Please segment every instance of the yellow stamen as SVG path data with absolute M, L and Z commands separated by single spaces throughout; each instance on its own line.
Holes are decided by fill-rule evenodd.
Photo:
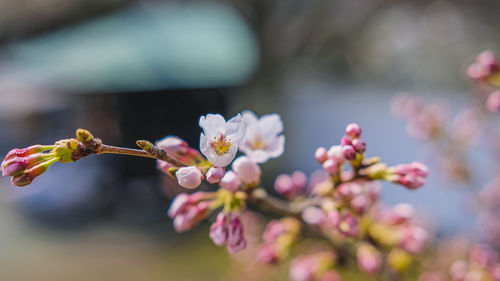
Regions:
M 251 146 L 252 150 L 258 150 L 264 148 L 265 144 L 265 143 L 258 139 L 255 139 L 257 140 L 253 140 L 255 141 L 251 143 Z
M 214 141 L 211 144 L 212 148 L 215 150 L 218 155 L 222 155 L 227 152 L 230 148 L 231 147 L 231 143 L 223 135 L 219 135 L 221 136 L 217 139 L 217 137 L 214 137 Z

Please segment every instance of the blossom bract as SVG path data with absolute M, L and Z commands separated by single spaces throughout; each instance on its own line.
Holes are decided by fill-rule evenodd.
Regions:
M 271 158 L 276 158 L 282 155 L 284 151 L 285 138 L 282 134 L 283 130 L 283 123 L 280 116 L 277 114 L 268 114 L 258 118 L 252 111 L 244 111 L 242 114 L 242 119 L 245 123 L 247 127 L 246 138 L 240 149 L 253 161 L 257 163 L 263 163 L 267 161 Z
M 246 126 L 242 119 L 240 113 L 227 122 L 225 120 L 220 114 L 207 114 L 206 116 L 202 116 L 199 121 L 199 125 L 204 130 L 200 137 L 200 150 L 214 166 L 224 167 L 230 164 L 235 157 L 239 146 L 245 141 Z

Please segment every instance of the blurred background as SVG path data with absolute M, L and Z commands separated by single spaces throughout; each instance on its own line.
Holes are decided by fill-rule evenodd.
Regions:
M 176 1 L 95 0 L 1 0 L 0 5 L 0 154 L 5 155 L 10 149 L 38 143 L 49 144 L 59 139 L 72 137 L 76 128 L 87 128 L 108 144 L 134 148 L 136 139 L 157 140 L 167 135 L 178 135 L 197 148 L 199 144 L 198 116 L 208 113 L 220 113 L 228 117 L 248 108 L 259 114 L 279 112 L 285 123 L 286 147 L 284 156 L 263 165 L 266 186 L 271 186 L 276 174 L 300 169 L 310 173 L 318 168 L 313 156 L 316 147 L 338 144 L 346 124 L 357 121 L 363 128 L 369 156 L 380 156 L 390 165 L 418 160 L 433 166 L 423 145 L 407 136 L 402 122 L 391 115 L 390 104 L 394 93 L 405 90 L 431 99 L 439 97 L 450 98 L 454 113 L 467 104 L 471 86 L 463 74 L 478 52 L 488 49 L 499 52 L 500 2 L 456 0 L 348 0 L 279 1 L 274 0 Z M 231 261 L 223 248 L 218 248 L 209 241 L 207 223 L 186 234 L 174 234 L 166 211 L 176 190 L 156 170 L 154 161 L 128 157 L 92 156 L 70 165 L 57 164 L 27 188 L 12 187 L 8 178 L 0 178 L 0 279 L 6 280 L 170 280 L 268 280 L 261 276 L 268 268 L 250 270 L 237 264 L 250 262 L 242 258 Z M 411 202 L 426 215 L 439 235 L 445 236 L 459 232 L 470 233 L 475 221 L 468 207 L 468 192 L 463 188 L 454 188 L 437 173 L 432 173 L 428 185 L 414 193 L 392 185 L 383 186 L 383 199 L 386 203 Z M 282 280 L 284 268 L 270 274 L 270 280 Z M 481 179 L 476 179 L 468 185 L 483 186 Z

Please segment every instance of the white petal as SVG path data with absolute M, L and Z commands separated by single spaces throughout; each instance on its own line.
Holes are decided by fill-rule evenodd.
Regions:
M 271 136 L 275 136 L 279 134 L 283 131 L 283 123 L 281 119 L 280 115 L 275 113 L 276 114 L 271 114 L 263 115 L 259 120 L 259 121 L 258 125 L 260 134 L 265 137 Z
M 242 118 L 242 120 L 246 123 L 247 127 L 249 127 L 253 124 L 256 124 L 258 121 L 258 117 L 252 111 L 248 110 L 241 112 Z
M 226 123 L 224 118 L 222 115 L 218 114 L 208 114 L 205 116 L 201 116 L 199 121 L 199 125 L 203 130 L 206 136 L 210 139 L 214 137 L 218 137 L 221 133 L 225 134 Z
M 254 162 L 257 163 L 264 163 L 269 160 L 270 157 L 268 152 L 264 150 L 261 149 L 257 150 L 253 150 L 249 149 L 251 150 L 244 151 L 245 155 Z M 242 149 L 241 149 L 242 151 L 244 150 Z
M 266 148 L 267 151 L 272 158 L 274 158 L 278 157 L 282 155 L 284 151 L 285 141 L 285 137 L 284 135 L 280 135 L 278 138 L 273 141 L 272 145 Z
M 231 147 L 227 152 L 222 155 L 218 155 L 210 146 L 209 152 L 206 156 L 209 161 L 215 166 L 220 167 L 224 167 L 228 165 L 232 162 L 236 155 L 237 150 L 237 146 L 231 145 Z
M 202 132 L 200 135 L 200 150 L 203 155 L 208 158 L 209 148 L 211 148 L 207 138 Z
M 245 139 L 246 133 L 246 124 L 242 121 L 241 116 L 241 114 L 237 114 L 237 115 L 228 121 L 226 125 L 226 137 L 230 138 L 231 146 L 232 148 L 235 144 L 237 149 L 241 144 L 242 144 Z

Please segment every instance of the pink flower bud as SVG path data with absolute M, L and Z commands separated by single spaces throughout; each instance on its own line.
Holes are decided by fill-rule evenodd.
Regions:
M 37 177 L 46 171 L 50 165 L 51 164 L 46 164 L 42 163 L 38 165 L 31 168 L 20 175 L 12 177 L 11 182 L 15 185 L 21 187 L 25 186 L 29 184 Z
M 485 51 L 477 55 L 476 62 L 469 66 L 467 70 L 467 74 L 468 74 L 470 78 L 477 80 L 485 80 L 487 81 L 489 77 L 499 71 L 499 65 L 497 60 L 494 54 L 490 51 Z
M 168 162 L 160 160 L 158 160 L 156 161 L 157 167 L 157 169 L 163 172 L 164 174 L 171 175 L 170 172 L 170 168 L 174 167 L 174 165 Z
M 361 214 L 363 214 L 367 211 L 369 203 L 369 202 L 366 196 L 364 195 L 358 195 L 351 200 L 350 204 L 352 209 Z
M 382 257 L 379 251 L 373 246 L 367 243 L 363 243 L 358 247 L 357 254 L 358 267 L 363 271 L 372 274 L 378 273 L 380 271 L 382 263 Z
M 33 154 L 42 152 L 50 149 L 54 147 L 52 146 L 33 145 L 29 147 L 21 149 L 17 148 L 13 149 L 7 153 L 6 158 L 5 156 L 4 162 L 15 157 L 25 157 Z
M 196 225 L 207 216 L 211 208 L 212 203 L 216 195 L 214 192 L 197 192 L 190 195 L 184 193 L 178 194 L 172 203 L 168 211 L 169 216 L 174 219 L 174 228 L 179 232 L 185 231 L 190 229 Z
M 285 196 L 293 191 L 294 184 L 292 179 L 289 175 L 285 174 L 280 174 L 276 179 L 274 183 L 274 187 L 276 191 L 277 192 L 282 195 L 286 195 Z
M 321 164 L 326 161 L 328 157 L 327 154 L 327 149 L 323 147 L 320 147 L 316 150 L 315 155 L 315 159 Z
M 336 145 L 330 148 L 327 153 L 328 158 L 339 164 L 343 163 L 345 160 L 344 154 L 343 153 L 342 146 Z
M 209 207 L 208 203 L 202 202 L 194 206 L 190 206 L 185 209 L 184 212 L 179 213 L 175 218 L 173 223 L 174 227 L 177 232 L 181 232 L 189 230 L 199 223 L 202 220 L 206 217 L 208 213 Z
M 314 259 L 308 256 L 299 256 L 293 260 L 290 266 L 290 279 L 294 281 L 312 281 L 313 279 L 316 267 L 316 263 Z
M 289 276 L 291 280 L 296 281 L 310 281 L 314 280 L 329 281 L 340 281 L 340 278 L 329 268 L 334 265 L 336 257 L 332 252 L 328 251 L 321 251 L 310 255 L 304 256 L 298 256 L 291 262 Z
M 380 195 L 381 189 L 381 187 L 379 183 L 377 182 L 373 182 L 365 184 L 365 188 L 367 189 L 368 194 L 371 201 L 374 202 L 378 201 Z
M 241 185 L 241 181 L 238 176 L 237 174 L 232 171 L 229 171 L 224 175 L 219 184 L 221 187 L 234 192 L 238 190 L 238 189 Z
M 352 160 L 356 158 L 356 152 L 355 148 L 351 145 L 344 145 L 346 146 L 342 146 L 342 150 L 345 158 L 349 160 Z
M 336 191 L 338 196 L 342 199 L 347 200 L 349 200 L 356 196 L 361 194 L 363 190 L 362 186 L 358 183 L 354 182 L 348 182 L 339 185 Z
M 498 261 L 498 255 L 493 249 L 488 246 L 484 245 L 475 245 L 471 251 L 470 256 L 469 258 L 471 262 L 478 264 L 484 267 L 490 267 L 497 263 Z
M 497 68 L 498 62 L 495 55 L 492 51 L 488 50 L 482 52 L 477 56 L 476 61 L 481 64 L 489 67 L 493 69 Z
M 325 220 L 326 216 L 325 214 L 320 208 L 310 206 L 312 207 L 308 207 L 302 211 L 302 219 L 307 223 L 313 225 L 317 225 L 321 223 Z
M 194 189 L 198 187 L 201 183 L 203 176 L 201 172 L 198 168 L 193 166 L 188 166 L 190 167 L 183 167 L 178 170 L 175 174 L 178 181 L 178 184 L 183 187 L 189 189 Z
M 420 253 L 424 248 L 427 241 L 429 237 L 428 233 L 422 228 L 416 226 L 413 226 L 402 229 L 402 240 L 401 244 L 402 248 L 411 253 L 416 254 Z
M 424 185 L 426 181 L 426 177 L 428 176 L 428 171 L 427 167 L 423 164 L 418 162 L 414 162 L 410 164 L 403 164 L 392 167 L 388 170 L 393 174 L 389 176 L 388 180 L 402 185 L 410 189 L 416 189 Z
M 5 176 L 17 176 L 23 173 L 27 167 L 28 166 L 28 162 L 23 158 L 19 159 L 16 158 L 12 159 L 7 162 L 3 162 L 2 165 L 2 175 Z
M 227 220 L 227 216 L 225 212 L 220 212 L 217 217 L 216 220 L 211 226 L 209 235 L 212 240 L 217 246 L 221 246 L 225 244 L 227 240 L 228 234 Z
M 364 153 L 366 150 L 366 144 L 362 139 L 358 138 L 354 140 L 353 139 L 352 144 L 355 150 L 359 153 Z
M 296 171 L 292 173 L 291 177 L 294 187 L 294 189 L 298 192 L 304 191 L 306 189 L 307 183 L 307 178 L 306 174 L 300 171 Z
M 335 209 L 329 211 L 326 217 L 322 223 L 323 226 L 328 227 L 338 227 L 340 222 L 340 213 Z
M 358 220 L 352 215 L 348 213 L 345 213 L 342 217 L 342 218 L 338 226 L 338 228 L 341 234 L 345 236 L 357 236 L 359 231 L 358 224 Z
M 460 260 L 456 261 L 451 265 L 450 270 L 449 272 L 452 278 L 452 280 L 456 281 L 463 280 L 468 270 L 468 263 L 464 260 Z
M 486 106 L 489 111 L 493 113 L 499 113 L 500 111 L 500 91 L 496 91 L 490 94 L 487 100 Z
M 362 131 L 360 126 L 359 125 L 355 123 L 350 123 L 346 128 L 346 134 L 352 138 L 353 139 L 354 139 L 358 138 L 361 134 Z
M 347 136 L 343 136 L 341 139 L 341 146 L 353 145 L 352 144 L 352 143 Z
M 260 182 L 261 171 L 260 167 L 254 162 L 245 156 L 241 156 L 234 160 L 232 165 L 232 169 L 237 173 L 242 182 L 249 184 L 254 184 Z
M 286 225 L 281 221 L 279 220 L 271 220 L 267 225 L 263 234 L 263 238 L 265 242 L 269 243 L 273 242 L 281 235 L 287 231 Z
M 42 151 L 53 148 L 53 146 L 47 146 L 36 145 L 21 149 L 14 149 L 9 152 L 1 164 L 2 176 L 13 176 L 11 180 L 14 185 L 22 187 L 29 184 L 38 176 L 44 172 L 54 163 L 60 159 L 53 153 L 43 153 Z
M 206 160 L 201 154 L 198 150 L 191 148 L 185 141 L 178 137 L 174 136 L 168 136 L 163 139 L 157 142 L 156 141 L 156 146 L 161 149 L 165 151 L 169 156 L 183 163 L 190 165 L 194 165 L 199 162 L 206 161 Z M 164 162 L 166 161 L 157 160 L 160 162 Z
M 324 170 L 331 175 L 336 174 L 338 170 L 338 166 L 333 160 L 329 159 L 322 164 Z
M 228 232 L 228 237 L 226 243 L 229 253 L 233 254 L 242 250 L 246 247 L 246 240 L 244 235 L 243 226 L 243 225 L 238 215 L 234 214 L 233 215 L 229 223 Z
M 216 183 L 220 182 L 220 181 L 223 177 L 225 173 L 225 171 L 223 168 L 214 166 L 210 168 L 206 174 L 206 178 L 208 182 L 213 184 Z
M 277 250 L 275 245 L 273 244 L 265 244 L 265 245 L 261 247 L 258 253 L 257 259 L 261 262 L 267 264 L 274 264 L 278 262 L 280 258 L 279 258 Z
M 171 205 L 168 211 L 168 214 L 170 218 L 174 218 L 176 216 L 180 213 L 184 211 L 189 201 L 189 195 L 185 193 L 181 193 L 176 196 Z
M 401 203 L 396 205 L 387 213 L 383 219 L 384 222 L 388 224 L 393 225 L 401 224 L 406 222 L 412 218 L 414 214 L 414 207 L 409 204 L 405 203 Z

